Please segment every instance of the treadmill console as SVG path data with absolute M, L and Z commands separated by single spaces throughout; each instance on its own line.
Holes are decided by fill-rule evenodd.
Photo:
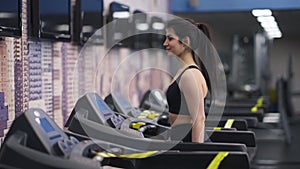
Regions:
M 106 104 L 102 99 L 97 99 L 96 102 L 97 105 L 99 110 L 99 115 L 103 115 L 104 118 L 107 123 L 112 127 L 116 128 L 120 128 L 121 125 L 124 120 L 125 119 L 121 116 L 116 115 Z
M 116 92 L 113 92 L 107 96 L 104 100 L 111 109 L 117 112 L 122 113 L 127 116 L 134 117 L 138 117 L 140 115 L 141 111 L 141 110 L 138 109 L 133 107 L 121 94 Z
M 68 154 L 73 147 L 79 142 L 75 137 L 68 137 L 44 112 L 43 110 L 39 109 L 29 109 L 27 112 L 22 114 L 21 117 L 15 120 L 14 124 L 8 132 L 7 137 L 13 134 L 17 131 L 21 131 L 25 132 L 28 136 L 28 144 L 31 148 L 38 149 L 45 153 L 56 155 L 64 156 Z
M 169 111 L 169 106 L 165 95 L 161 90 L 157 89 L 149 89 L 144 95 L 141 102 L 139 107 L 144 110 L 153 110 L 157 112 L 164 113 L 168 113 Z
M 80 98 L 77 102 L 65 126 L 69 126 L 71 122 L 74 115 L 78 113 L 80 113 L 84 115 L 87 119 L 104 125 L 111 126 L 111 127 L 119 129 L 124 120 L 124 117 L 120 115 L 114 113 L 110 108 L 97 93 L 87 93 L 87 94 Z
M 130 117 L 134 117 L 140 119 L 144 121 L 150 122 L 165 126 L 170 126 L 168 115 L 165 113 L 158 113 L 157 111 L 151 110 L 145 110 L 147 109 L 142 110 L 137 108 L 134 108 L 121 94 L 114 92 L 110 93 L 105 99 L 105 101 L 110 108 L 111 106 L 111 109 L 118 112 Z M 158 94 L 157 98 L 164 98 Z
M 90 169 L 101 168 L 101 163 L 98 161 L 93 161 L 82 156 L 82 154 L 72 154 L 77 158 L 69 159 L 70 155 L 79 143 L 78 139 L 72 136 L 69 136 L 59 128 L 56 124 L 43 110 L 36 108 L 32 108 L 22 114 L 15 119 L 1 147 L 0 154 L 0 166 L 3 165 L 13 168 L 32 168 L 55 169 L 73 169 L 88 168 Z

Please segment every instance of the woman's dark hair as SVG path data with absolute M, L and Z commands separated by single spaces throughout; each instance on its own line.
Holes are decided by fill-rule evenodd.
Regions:
M 211 42 L 212 40 L 210 30 L 207 24 L 203 23 L 196 23 L 194 20 L 190 19 L 172 19 L 174 20 L 170 20 L 167 24 L 167 28 L 172 28 L 175 32 L 177 36 L 178 36 L 180 40 L 187 36 L 190 38 L 191 42 L 191 46 L 190 46 L 192 50 L 199 48 L 199 38 L 204 38 L 203 35 L 204 34 Z M 199 33 L 199 31 L 200 29 L 203 34 Z
M 174 20 L 170 20 L 167 24 L 167 28 L 171 28 L 175 31 L 176 35 L 180 38 L 178 39 L 181 40 L 186 37 L 190 37 L 190 47 L 192 51 L 194 61 L 199 67 L 206 81 L 209 91 L 211 91 L 211 85 L 209 76 L 206 68 L 199 56 L 196 55 L 195 50 L 196 50 L 202 45 L 201 42 L 207 42 L 204 40 L 205 41 L 200 40 L 205 38 L 205 35 L 209 41 L 210 43 L 212 40 L 210 31 L 209 26 L 203 23 L 196 23 L 194 20 L 190 19 L 172 19 Z M 199 29 L 200 30 L 202 31 L 200 33 Z

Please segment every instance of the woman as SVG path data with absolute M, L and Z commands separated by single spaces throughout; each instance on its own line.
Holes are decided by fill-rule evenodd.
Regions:
M 172 128 L 171 133 L 171 138 L 177 140 L 181 140 L 185 142 L 196 142 L 203 143 L 204 141 L 205 129 L 205 122 L 204 101 L 209 89 L 209 81 L 207 77 L 207 72 L 202 70 L 203 66 L 199 58 L 195 52 L 201 44 L 199 44 L 201 38 L 210 38 L 210 35 L 207 26 L 200 24 L 196 24 L 191 20 L 175 19 L 168 22 L 166 30 L 166 38 L 163 44 L 169 55 L 175 55 L 179 63 L 179 69 L 177 72 L 166 93 L 169 106 L 169 117 Z

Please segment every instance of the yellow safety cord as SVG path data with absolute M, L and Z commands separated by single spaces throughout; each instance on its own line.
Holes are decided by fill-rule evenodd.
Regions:
M 151 113 L 146 116 L 150 119 L 153 119 L 159 116 L 159 114 L 157 113 Z
M 131 122 L 131 126 L 130 124 L 131 128 L 135 129 L 139 129 L 147 124 L 144 122 L 133 122 L 132 124 Z
M 141 112 L 139 116 L 138 117 L 138 118 L 143 119 L 148 118 L 149 119 L 153 119 L 159 116 L 159 113 L 154 112 L 156 111 L 148 110 L 143 110 L 145 111 Z
M 258 111 L 258 107 L 259 109 L 263 104 L 263 97 L 260 97 L 257 101 L 256 105 L 255 106 L 251 108 L 251 112 L 255 113 L 256 112 Z
M 134 153 L 130 154 L 126 154 L 118 155 L 108 152 L 99 152 L 92 158 L 95 159 L 99 156 L 103 157 L 104 158 L 131 158 L 140 159 L 149 157 L 158 153 L 160 151 L 147 151 L 149 152 Z
M 220 164 L 223 160 L 224 158 L 228 156 L 229 152 L 219 152 L 214 158 L 211 162 L 207 168 L 208 169 L 218 169 Z
M 158 153 L 158 151 L 147 151 L 149 152 L 136 153 L 130 154 L 126 154 L 118 156 L 118 158 L 133 158 L 140 159 L 149 157 Z
M 260 97 L 257 101 L 257 106 L 261 107 L 263 104 L 263 97 Z
M 222 130 L 222 128 L 220 127 L 214 127 L 214 130 Z

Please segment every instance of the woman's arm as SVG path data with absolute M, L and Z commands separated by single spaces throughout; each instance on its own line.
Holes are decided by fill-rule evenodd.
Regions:
M 207 90 L 205 79 L 200 71 L 196 69 L 190 69 L 185 72 L 181 78 L 179 85 L 181 90 L 184 95 L 190 115 L 191 115 L 193 123 L 192 130 L 192 141 L 195 142 L 200 142 L 200 143 L 204 142 L 205 119 L 204 104 L 204 98 L 206 94 Z

